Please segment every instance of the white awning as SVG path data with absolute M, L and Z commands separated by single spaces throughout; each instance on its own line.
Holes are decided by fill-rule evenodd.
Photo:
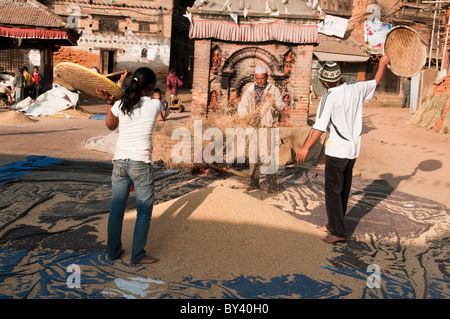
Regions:
M 350 55 L 333 53 L 321 52 L 314 52 L 314 54 L 318 59 L 320 61 L 325 61 L 344 62 L 348 62 L 357 63 L 366 62 L 369 58 L 369 56 L 364 56 Z

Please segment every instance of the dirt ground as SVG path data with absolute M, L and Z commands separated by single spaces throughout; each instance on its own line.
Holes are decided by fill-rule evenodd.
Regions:
M 384 179 L 394 188 L 400 191 L 436 201 L 449 207 L 450 203 L 450 164 L 448 160 L 450 153 L 450 136 L 407 124 L 413 115 L 406 109 L 400 108 L 398 101 L 389 102 L 373 99 L 365 104 L 363 116 L 364 126 L 361 153 L 355 165 L 355 173 L 366 179 Z M 40 155 L 68 159 L 111 161 L 111 155 L 86 149 L 82 146 L 82 142 L 91 137 L 107 135 L 110 133 L 103 120 L 87 119 L 33 118 L 35 122 L 30 124 L 18 125 L 0 125 L 0 166 L 18 160 L 24 160 L 27 155 Z M 180 95 L 186 108 L 183 113 L 173 113 L 169 116 L 168 121 L 183 121 L 189 118 L 190 114 L 191 97 L 188 90 Z M 90 104 L 85 102 L 80 105 L 89 112 L 99 114 L 105 114 L 106 105 L 98 104 Z M 310 118 L 314 121 L 317 99 L 313 104 L 310 113 Z M 0 112 L 7 112 L 6 108 L 0 108 Z M 323 163 L 319 163 L 319 168 L 323 167 Z
M 321 240 L 326 234 L 316 229 L 327 222 L 324 194 L 323 157 L 317 167 L 281 166 L 278 177 L 279 192 L 270 195 L 265 192 L 265 181 L 260 191 L 247 192 L 248 181 L 237 176 L 172 173 L 161 167 L 155 169 L 155 203 L 150 236 L 146 248 L 161 261 L 148 267 L 128 264 L 137 209 L 131 197 L 124 221 L 123 240 L 125 252 L 121 259 L 112 262 L 106 254 L 106 230 L 111 198 L 111 154 L 85 149 L 82 143 L 89 138 L 111 134 L 101 119 L 32 118 L 34 122 L 18 125 L 0 125 L 0 166 L 35 155 L 48 157 L 36 159 L 29 172 L 26 168 L 29 161 L 6 166 L 2 177 L 8 181 L 0 189 L 0 278 L 0 298 L 226 298 L 357 298 L 449 298 L 448 269 L 449 244 L 449 164 L 450 136 L 407 124 L 412 117 L 408 109 L 401 109 L 399 100 L 372 99 L 364 108 L 361 155 L 356 163 L 346 222 L 349 239 L 344 244 L 328 245 Z M 79 265 L 83 275 L 80 290 L 66 288 L 67 266 Z M 182 97 L 186 112 L 170 114 L 168 121 L 184 121 L 190 118 L 190 93 L 185 91 Z M 375 265 L 381 275 L 379 289 L 370 289 L 368 281 Z M 81 103 L 82 108 L 94 114 L 105 114 L 106 105 Z M 309 119 L 314 121 L 318 100 L 314 100 Z M 0 116 L 16 115 L 0 108 Z
M 395 104 L 389 107 L 381 106 L 377 103 L 372 101 L 364 110 L 363 116 L 364 126 L 360 156 L 356 162 L 355 169 L 361 173 L 361 177 L 368 179 L 384 179 L 393 187 L 403 192 L 437 201 L 449 207 L 450 203 L 450 181 L 447 176 L 450 172 L 449 156 L 450 152 L 450 136 L 420 127 L 413 126 L 407 123 L 413 116 L 407 108 L 403 109 Z

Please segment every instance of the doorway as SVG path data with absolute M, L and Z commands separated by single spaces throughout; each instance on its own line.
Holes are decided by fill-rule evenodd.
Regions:
M 101 50 L 101 54 L 102 72 L 104 74 L 109 74 L 114 72 L 115 70 L 116 60 L 115 62 L 116 51 L 114 50 Z

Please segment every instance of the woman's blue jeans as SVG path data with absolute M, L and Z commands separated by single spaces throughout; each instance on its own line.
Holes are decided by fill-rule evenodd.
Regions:
M 146 254 L 145 247 L 147 240 L 153 208 L 154 196 L 154 184 L 152 164 L 126 159 L 128 160 L 115 160 L 112 175 L 112 200 L 110 213 L 107 226 L 108 234 L 108 239 L 107 246 L 109 257 L 114 260 L 120 258 L 122 245 L 121 239 L 124 214 L 130 190 L 130 186 L 134 183 L 137 214 L 134 231 L 133 238 L 131 258 L 131 263 L 138 263 Z

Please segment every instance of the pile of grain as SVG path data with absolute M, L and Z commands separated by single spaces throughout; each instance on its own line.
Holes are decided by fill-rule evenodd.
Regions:
M 35 122 L 37 121 L 33 120 L 23 113 L 10 110 L 11 111 L 1 112 L 0 115 L 0 125 L 15 125 L 30 124 Z
M 227 130 L 231 129 L 235 129 L 237 142 L 244 141 L 244 154 L 237 153 L 240 146 L 234 140 L 234 162 L 237 163 L 237 156 L 244 156 L 245 162 L 249 163 L 250 141 L 250 137 L 246 130 L 253 129 L 256 134 L 252 136 L 258 148 L 257 152 L 262 151 L 259 149 L 260 143 L 259 139 L 263 134 L 258 130 L 261 126 L 260 119 L 267 113 L 274 103 L 272 98 L 270 97 L 263 100 L 260 107 L 250 106 L 250 110 L 247 117 L 241 118 L 238 114 L 234 104 L 228 103 L 221 108 L 213 112 L 209 113 L 207 117 L 201 121 L 203 140 L 202 138 L 203 159 L 209 156 L 216 158 L 216 153 L 222 153 L 223 157 L 222 160 L 218 159 L 216 163 L 225 163 L 229 162 L 226 157 L 229 147 L 226 142 Z M 191 147 L 192 152 L 190 164 L 183 163 L 179 164 L 167 161 L 166 165 L 171 168 L 182 169 L 190 169 L 200 164 L 195 163 L 194 147 Z M 196 122 L 193 120 L 185 122 L 185 126 L 192 137 L 198 134 L 196 131 Z M 211 141 L 204 137 L 205 132 L 210 129 L 219 129 L 222 135 L 223 141 L 220 141 L 220 136 L 211 135 Z M 271 132 L 268 128 L 266 138 L 268 155 L 270 156 L 271 144 Z M 196 142 L 192 139 L 192 145 Z M 215 148 L 211 148 L 213 142 Z M 221 144 L 219 147 L 215 142 Z
M 74 108 L 70 108 L 63 111 L 61 112 L 68 115 L 72 118 L 77 119 L 88 119 L 95 114 L 89 112 L 86 110 L 82 108 L 72 109 Z
M 238 276 L 259 276 L 269 278 L 283 274 L 301 273 L 312 275 L 324 264 L 331 251 L 331 246 L 319 240 L 326 235 L 316 229 L 316 226 L 300 220 L 238 189 L 216 183 L 211 186 L 158 205 L 154 207 L 150 230 L 150 236 L 146 247 L 147 253 L 161 259 L 160 262 L 148 268 L 154 278 L 173 279 L 177 276 L 183 276 L 183 271 L 195 278 L 205 278 L 205 275 L 212 274 L 221 278 L 234 278 Z M 131 210 L 125 213 L 122 236 L 124 252 L 123 258 L 127 263 L 130 258 L 133 232 L 137 210 Z M 106 219 L 99 226 L 100 240 L 106 241 Z

